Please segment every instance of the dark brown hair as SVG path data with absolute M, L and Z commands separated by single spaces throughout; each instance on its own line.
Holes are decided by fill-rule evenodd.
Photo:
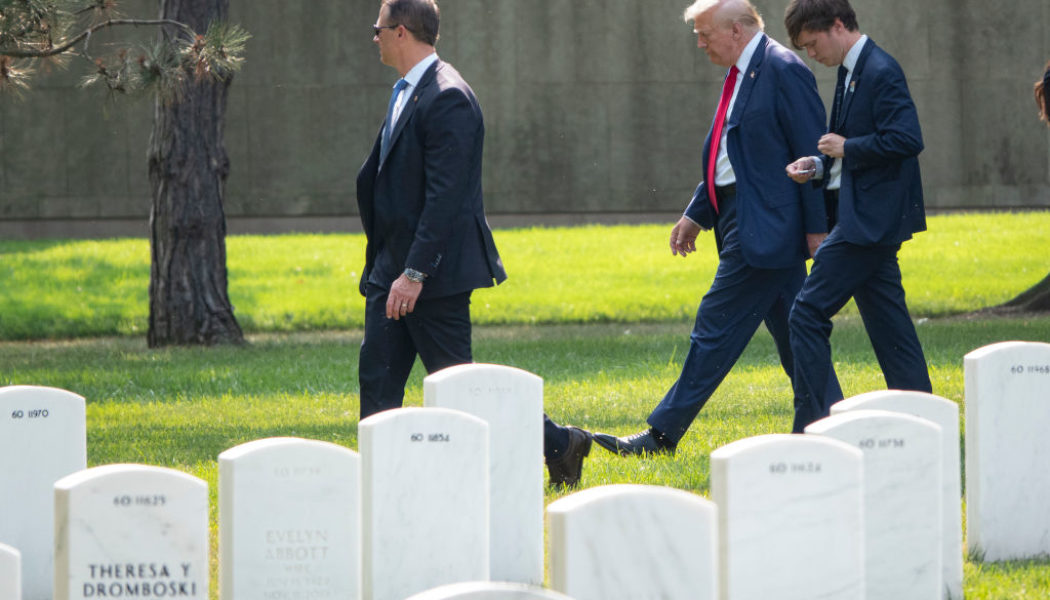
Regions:
M 825 32 L 831 29 L 836 19 L 840 19 L 848 31 L 858 31 L 858 26 L 855 12 L 847 0 L 791 0 L 785 12 L 785 26 L 794 47 L 800 48 L 797 41 L 803 31 L 818 32 Z
M 435 0 L 383 0 L 383 4 L 388 6 L 390 25 L 403 25 L 417 40 L 432 46 L 436 45 L 439 35 L 440 12 Z

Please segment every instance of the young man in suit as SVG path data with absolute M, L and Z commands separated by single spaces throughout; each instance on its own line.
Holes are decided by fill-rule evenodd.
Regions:
M 818 178 L 813 187 L 823 187 L 830 204 L 837 205 L 837 222 L 815 255 L 812 270 L 793 306 L 790 319 L 791 345 L 795 360 L 795 394 L 802 400 L 803 412 L 797 419 L 812 422 L 829 414 L 825 385 L 832 366 L 830 343 L 832 316 L 854 297 L 889 388 L 932 392 L 925 358 L 906 305 L 897 254 L 901 243 L 926 228 L 918 156 L 923 147 L 917 112 L 899 64 L 858 29 L 855 13 L 847 0 L 792 0 L 786 11 L 785 24 L 794 45 L 828 67 L 840 67 L 828 132 L 817 143 L 823 157 L 807 156 L 787 165 L 787 175 L 800 184 Z
M 429 374 L 450 366 L 472 362 L 469 302 L 473 290 L 502 282 L 507 278 L 484 213 L 482 198 L 482 156 L 484 129 L 482 111 L 471 88 L 451 65 L 440 60 L 436 53 L 440 16 L 435 0 L 383 0 L 373 32 L 382 63 L 397 70 L 400 76 L 391 96 L 387 114 L 371 153 L 357 176 L 357 201 L 368 245 L 359 291 L 366 297 L 365 333 L 359 360 L 360 418 L 402 406 L 405 385 L 417 353 Z M 575 485 L 591 442 L 586 431 L 557 425 L 545 417 L 545 453 L 553 484 Z
M 681 375 L 648 418 L 649 429 L 625 438 L 595 433 L 594 440 L 608 450 L 625 455 L 672 453 L 698 413 L 731 369 L 763 321 L 774 338 L 784 371 L 791 377 L 793 365 L 787 323 L 790 306 L 805 277 L 805 261 L 828 232 L 822 193 L 811 186 L 799 186 L 783 177 L 783 165 L 803 152 L 812 152 L 823 128 L 825 113 L 812 72 L 797 55 L 764 34 L 762 18 L 747 0 L 699 0 L 685 10 L 685 21 L 693 23 L 699 46 L 713 64 L 729 69 L 718 110 L 702 149 L 703 177 L 681 219 L 671 230 L 670 247 L 673 255 L 686 256 L 696 249 L 695 240 L 701 230 L 713 228 L 719 255 L 719 265 L 711 287 L 701 300 Z M 829 375 L 829 388 L 839 389 L 833 373 Z

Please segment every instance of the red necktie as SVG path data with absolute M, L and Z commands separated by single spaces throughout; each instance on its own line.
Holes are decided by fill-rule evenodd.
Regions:
M 734 65 L 730 70 L 724 84 L 711 134 L 711 141 L 706 176 L 708 193 L 710 201 L 717 215 L 718 207 L 715 192 L 715 171 L 717 163 L 722 132 L 729 104 L 733 94 L 739 69 Z

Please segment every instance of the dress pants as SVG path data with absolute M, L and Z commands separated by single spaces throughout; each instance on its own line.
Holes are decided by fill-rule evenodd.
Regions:
M 365 332 L 359 360 L 360 412 L 361 420 L 380 411 L 402 407 L 405 386 L 417 354 L 429 374 L 447 367 L 472 362 L 470 314 L 469 310 L 471 291 L 440 298 L 428 298 L 417 301 L 414 311 L 396 320 L 387 318 L 385 312 L 388 290 L 369 284 L 366 291 Z
M 680 376 L 648 418 L 648 423 L 676 444 L 682 438 L 701 409 L 734 365 L 763 321 L 772 335 L 784 370 L 791 377 L 794 363 L 789 340 L 788 318 L 791 305 L 805 277 L 804 261 L 783 269 L 764 269 L 751 266 L 744 259 L 738 238 L 735 194 L 720 193 L 718 198 L 720 212 L 714 232 L 719 242 L 719 264 L 711 287 L 701 300 L 690 339 L 690 347 Z M 828 388 L 839 389 L 833 371 L 829 376 Z
M 831 404 L 842 396 L 829 395 L 826 389 L 827 375 L 832 369 L 830 338 L 833 327 L 831 319 L 853 296 L 889 389 L 931 392 L 932 388 L 924 355 L 906 305 L 897 255 L 900 245 L 860 246 L 846 242 L 837 226 L 818 249 L 811 272 L 794 303 L 790 317 L 791 346 L 795 361 L 795 395 L 800 403 L 795 419 L 804 425 L 829 415 Z
M 387 409 L 401 408 L 403 401 L 405 384 L 418 354 L 429 374 L 447 367 L 473 362 L 471 347 L 471 326 L 469 312 L 470 292 L 447 297 L 418 301 L 414 312 L 396 321 L 385 316 L 385 308 L 388 291 L 369 284 L 366 293 L 365 333 L 359 360 L 360 420 Z M 566 450 L 569 444 L 568 429 L 554 422 L 544 412 L 544 455 L 549 458 L 555 458 Z

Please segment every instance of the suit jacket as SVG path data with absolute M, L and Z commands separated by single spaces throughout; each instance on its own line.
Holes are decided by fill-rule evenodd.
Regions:
M 727 132 L 727 151 L 736 177 L 737 227 L 744 258 L 749 265 L 760 268 L 787 268 L 809 257 L 805 234 L 827 232 L 823 192 L 808 185 L 798 185 L 785 175 L 784 167 L 800 156 L 813 155 L 820 137 L 825 130 L 825 112 L 813 74 L 797 55 L 763 33 L 762 38 L 746 70 L 739 74 L 743 79 L 735 104 L 724 126 Z M 710 228 L 717 224 L 717 216 L 708 199 L 707 187 L 715 182 L 701 181 L 684 215 L 703 227 Z M 702 164 L 707 165 L 712 142 L 710 130 L 703 146 Z
M 406 101 L 384 154 L 381 149 L 382 126 L 369 157 L 359 171 L 356 188 L 359 211 L 367 239 L 365 264 L 359 288 L 363 295 L 368 282 L 385 289 L 408 267 L 428 274 L 420 298 L 442 297 L 492 285 L 507 278 L 484 213 L 481 182 L 484 129 L 482 112 L 473 91 L 452 66 L 439 60 L 426 71 Z
M 858 245 L 894 245 L 911 238 L 913 233 L 926 229 L 924 205 L 920 171 L 917 157 L 924 147 L 917 115 L 902 69 L 894 59 L 869 39 L 862 50 L 842 99 L 838 114 L 833 110 L 829 130 L 846 138 L 838 203 L 838 225 L 845 240 Z

